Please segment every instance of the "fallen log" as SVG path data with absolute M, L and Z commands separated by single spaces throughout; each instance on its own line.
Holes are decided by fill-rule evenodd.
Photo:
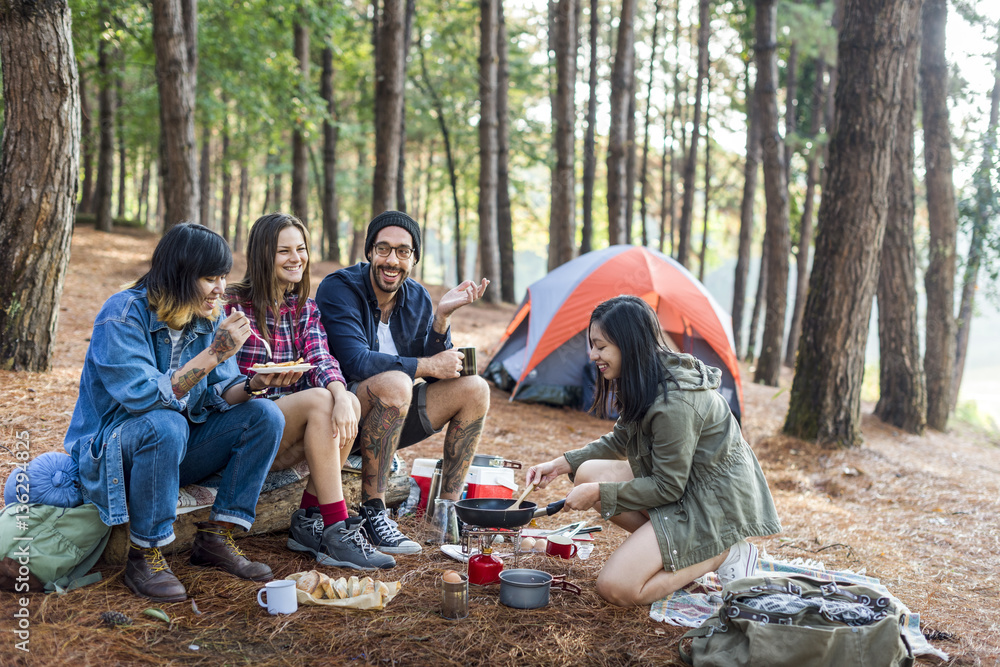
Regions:
M 261 494 L 256 507 L 256 520 L 249 532 L 233 531 L 236 538 L 288 530 L 292 513 L 298 508 L 308 478 L 304 478 L 285 486 Z M 174 524 L 175 540 L 161 549 L 164 554 L 174 554 L 191 549 L 196 530 L 195 523 L 208 520 L 212 508 L 206 507 L 179 515 Z M 128 523 L 114 527 L 102 557 L 103 562 L 113 565 L 125 565 L 129 543 Z M 390 476 L 386 496 L 386 505 L 393 508 L 403 502 L 409 494 L 409 475 L 404 466 Z M 361 474 L 346 471 L 341 474 L 344 496 L 349 508 L 355 508 L 361 502 Z

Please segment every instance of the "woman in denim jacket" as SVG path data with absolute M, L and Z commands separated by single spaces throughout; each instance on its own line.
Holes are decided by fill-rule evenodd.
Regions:
M 190 560 L 193 564 L 217 567 L 241 578 L 262 582 L 273 578 L 269 566 L 247 560 L 231 540 L 233 527 L 251 527 L 261 486 L 277 450 L 284 422 L 281 412 L 268 401 L 248 402 L 251 392 L 259 388 L 240 374 L 233 357 L 250 334 L 249 320 L 239 312 L 220 321 L 221 300 L 233 259 L 225 239 L 199 225 L 179 224 L 166 233 L 154 249 L 150 270 L 130 287 L 110 297 L 97 315 L 81 378 L 79 395 L 64 446 L 78 463 L 83 496 L 96 505 L 104 522 L 110 526 L 130 522 L 130 547 L 123 581 L 135 594 L 161 602 L 183 601 L 187 592 L 165 562 L 159 548 L 173 541 L 179 488 L 219 471 L 223 478 L 208 521 L 199 523 Z
M 563 472 L 572 476 L 576 487 L 566 498 L 567 509 L 593 509 L 632 534 L 611 556 L 597 579 L 597 593 L 615 605 L 648 605 L 714 570 L 723 584 L 753 574 L 758 564 L 758 551 L 744 538 L 779 533 L 780 522 L 760 466 L 723 397 L 717 391 L 721 373 L 689 355 L 673 353 L 664 346 L 657 316 L 645 302 L 635 296 L 618 296 L 597 306 L 590 319 L 590 357 L 600 374 L 592 411 L 607 419 L 611 400 L 620 415 L 613 431 L 583 448 L 528 469 L 527 482 L 538 481 L 540 489 Z

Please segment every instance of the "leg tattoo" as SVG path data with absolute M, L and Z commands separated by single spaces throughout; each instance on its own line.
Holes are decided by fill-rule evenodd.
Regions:
M 470 423 L 464 424 L 455 419 L 450 422 L 444 442 L 444 457 L 442 473 L 442 492 L 449 493 L 460 493 L 467 469 L 475 453 L 484 425 L 485 417 L 479 417 Z
M 362 503 L 372 497 L 372 492 L 381 494 L 385 492 L 393 458 L 405 420 L 406 411 L 386 404 L 368 388 L 368 396 L 371 407 L 364 421 L 359 438 L 363 464 Z

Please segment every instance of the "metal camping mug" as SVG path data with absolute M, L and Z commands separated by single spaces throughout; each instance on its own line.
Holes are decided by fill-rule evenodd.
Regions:
M 458 620 L 468 617 L 468 577 L 464 574 L 458 574 L 461 578 L 461 582 L 453 582 L 441 581 L 442 595 L 441 616 L 447 619 Z
M 462 369 L 460 372 L 460 376 L 465 376 L 476 375 L 478 371 L 476 359 L 476 347 L 463 347 L 458 349 L 458 351 L 463 353 L 464 357 L 462 361 Z

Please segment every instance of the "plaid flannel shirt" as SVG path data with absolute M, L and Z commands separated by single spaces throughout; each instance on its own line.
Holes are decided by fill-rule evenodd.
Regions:
M 266 325 L 271 334 L 270 344 L 274 357 L 268 359 L 263 343 L 253 335 L 248 338 L 237 354 L 237 363 L 241 372 L 247 374 L 253 364 L 271 361 L 278 363 L 294 361 L 301 357 L 315 367 L 306 372 L 298 382 L 288 387 L 270 389 L 268 395 L 272 397 L 292 393 L 311 387 L 325 387 L 332 382 L 346 383 L 338 362 L 329 351 L 326 333 L 321 323 L 317 304 L 312 298 L 308 298 L 296 323 L 293 316 L 298 297 L 290 294 L 280 306 L 278 325 L 270 311 L 266 317 Z M 247 303 L 234 304 L 229 302 L 225 307 L 226 315 L 237 309 L 243 310 L 249 319 L 254 333 L 260 335 L 252 306 Z

